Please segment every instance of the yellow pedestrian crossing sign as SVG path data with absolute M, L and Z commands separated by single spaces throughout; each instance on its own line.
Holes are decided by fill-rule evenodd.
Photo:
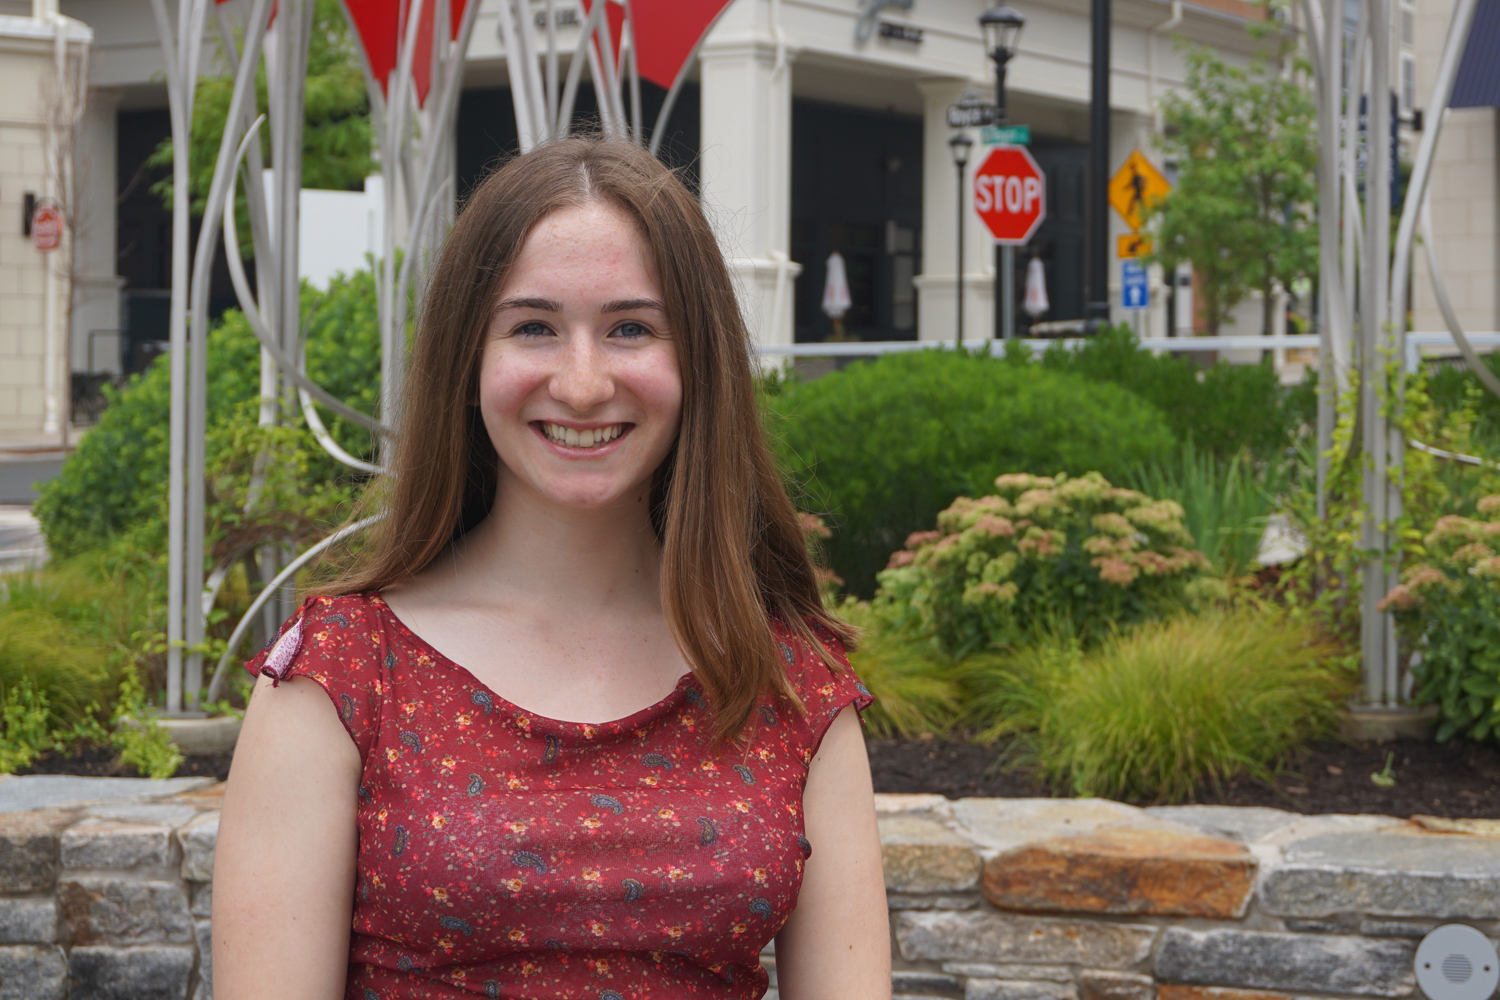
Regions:
M 1144 221 L 1145 210 L 1170 192 L 1171 184 L 1137 148 L 1127 158 L 1125 162 L 1110 180 L 1108 188 L 1110 204 L 1120 215 L 1133 232 L 1139 231 Z

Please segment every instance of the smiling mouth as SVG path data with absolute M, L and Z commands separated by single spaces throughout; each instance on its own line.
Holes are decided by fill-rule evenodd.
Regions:
M 580 430 L 545 421 L 538 421 L 537 424 L 545 437 L 553 443 L 564 447 L 582 449 L 598 448 L 620 437 L 632 425 L 624 423 L 608 425 L 603 427 Z

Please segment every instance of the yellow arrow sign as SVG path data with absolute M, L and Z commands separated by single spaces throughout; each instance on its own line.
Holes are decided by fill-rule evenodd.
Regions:
M 1170 191 L 1171 184 L 1137 148 L 1130 155 L 1109 182 L 1109 202 L 1133 231 L 1138 231 L 1143 223 L 1146 208 L 1158 201 Z

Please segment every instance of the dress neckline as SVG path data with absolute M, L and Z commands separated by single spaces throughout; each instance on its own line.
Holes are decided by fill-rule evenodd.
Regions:
M 525 708 L 497 693 L 466 667 L 443 653 L 403 622 L 378 592 L 369 592 L 370 602 L 410 641 L 441 664 L 456 672 L 490 699 L 494 708 L 528 720 L 545 728 L 571 731 L 585 738 L 632 730 L 664 714 L 686 698 L 690 689 L 701 691 L 693 674 L 689 672 L 682 675 L 668 694 L 656 702 L 621 718 L 602 722 L 580 722 L 555 719 Z

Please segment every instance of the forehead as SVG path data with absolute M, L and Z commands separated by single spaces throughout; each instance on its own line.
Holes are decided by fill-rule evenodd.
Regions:
M 528 235 L 507 278 L 505 291 L 510 292 L 517 286 L 538 284 L 624 282 L 647 285 L 655 291 L 657 282 L 653 256 L 639 222 L 625 210 L 606 202 L 593 201 L 582 205 L 560 209 L 544 217 Z

